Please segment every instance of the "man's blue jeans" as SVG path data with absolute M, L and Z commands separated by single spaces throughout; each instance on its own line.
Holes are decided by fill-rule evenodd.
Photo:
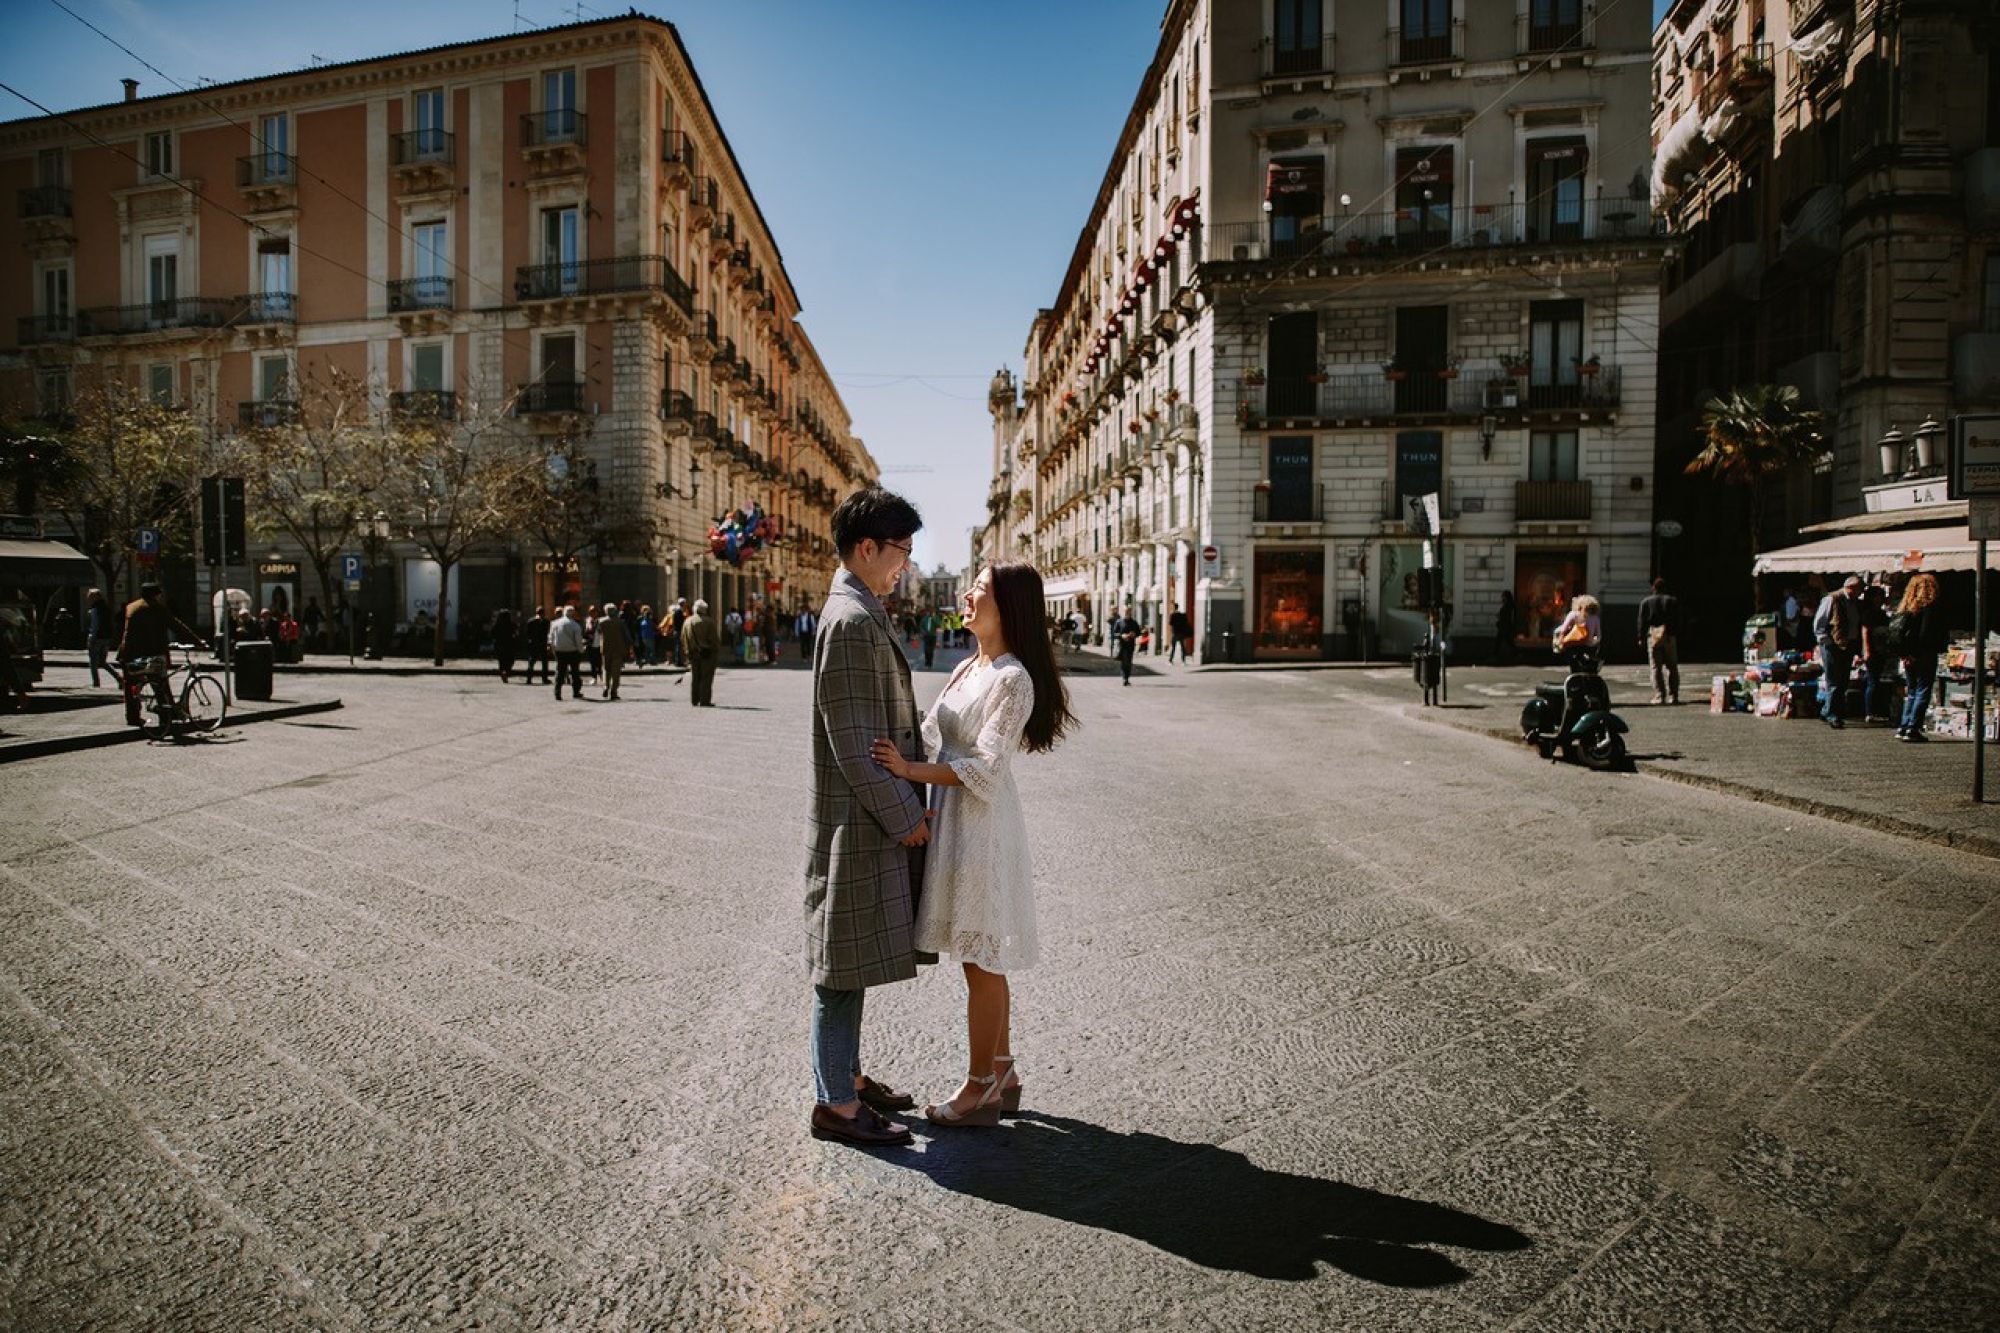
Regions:
M 1933 656 L 1921 656 L 1909 659 L 1905 669 L 1906 695 L 1899 729 L 1906 732 L 1921 732 L 1929 704 L 1937 673 L 1937 658 Z
M 855 1080 L 861 1073 L 860 1038 L 865 989 L 836 989 L 815 985 L 811 1027 L 811 1036 L 817 1100 L 822 1105 L 843 1105 L 856 1099 Z

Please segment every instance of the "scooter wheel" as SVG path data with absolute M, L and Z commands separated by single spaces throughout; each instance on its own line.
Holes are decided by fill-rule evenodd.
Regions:
M 1586 765 L 1596 771 L 1608 771 L 1625 763 L 1626 751 L 1622 737 L 1606 723 L 1599 723 L 1579 738 L 1578 748 Z

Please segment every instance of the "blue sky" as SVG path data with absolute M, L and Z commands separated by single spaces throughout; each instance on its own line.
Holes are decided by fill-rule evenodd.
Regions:
M 691 0 L 641 9 L 676 23 L 782 250 L 804 307 L 803 319 L 890 484 L 917 502 L 929 523 L 916 548 L 924 565 L 965 560 L 967 528 L 981 520 L 991 452 L 985 381 L 1002 364 L 1015 369 L 1033 310 L 1050 302 L 1157 37 L 1165 0 L 1019 0 L 1003 5 L 905 0 Z M 224 80 L 515 31 L 575 20 L 578 9 L 559 0 L 338 0 L 337 4 L 274 0 L 249 10 L 241 0 L 64 0 L 179 82 Z M 7 0 L 9 38 L 0 66 L 5 81 L 58 110 L 116 100 L 121 76 L 140 78 L 144 94 L 166 91 L 161 80 L 47 0 Z M 18 103 L 0 108 L 0 120 L 33 113 Z M 582 18 L 623 7 L 584 4 Z

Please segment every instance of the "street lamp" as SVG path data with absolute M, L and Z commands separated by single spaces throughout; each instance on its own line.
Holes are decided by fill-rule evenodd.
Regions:
M 1936 466 L 1938 455 L 1938 439 L 1945 429 L 1934 417 L 1927 415 L 1925 420 L 1913 431 L 1916 472 L 1928 473 Z
M 1901 431 L 1892 424 L 1890 430 L 1877 442 L 1882 473 L 1885 480 L 1893 480 L 1900 475 L 1905 441 Z

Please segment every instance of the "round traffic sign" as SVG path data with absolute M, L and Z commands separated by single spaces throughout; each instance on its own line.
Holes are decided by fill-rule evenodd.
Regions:
M 1219 560 L 1219 548 L 1213 545 L 1204 545 L 1201 549 L 1201 557 L 1204 561 L 1213 562 Z

